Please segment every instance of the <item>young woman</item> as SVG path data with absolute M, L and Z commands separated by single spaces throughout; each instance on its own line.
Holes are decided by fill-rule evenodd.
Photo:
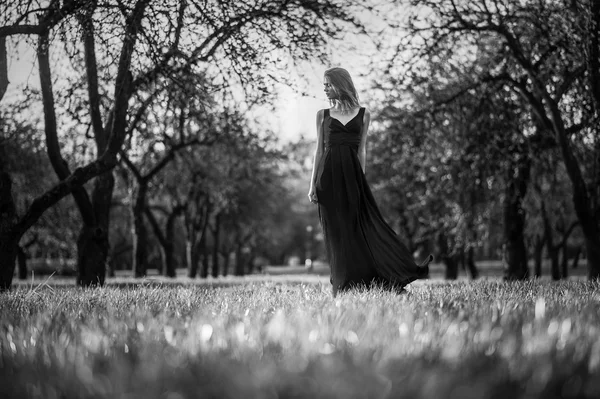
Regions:
M 317 112 L 317 141 L 310 187 L 308 195 L 310 201 L 318 204 L 320 221 L 323 229 L 329 263 L 334 297 L 338 291 L 355 286 L 368 286 L 374 283 L 399 290 L 414 280 L 428 276 L 428 263 L 434 258 L 430 255 L 420 267 L 414 261 L 412 255 L 382 217 L 365 178 L 366 164 L 366 142 L 370 119 L 370 112 L 359 105 L 358 95 L 348 71 L 341 68 L 330 68 L 324 73 L 324 90 L 333 107 Z

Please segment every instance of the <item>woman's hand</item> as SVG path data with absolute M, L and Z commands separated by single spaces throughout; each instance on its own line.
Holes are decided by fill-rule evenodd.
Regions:
M 318 201 L 316 193 L 316 191 L 312 185 L 309 191 L 308 196 L 308 197 L 311 203 L 312 203 L 316 204 Z

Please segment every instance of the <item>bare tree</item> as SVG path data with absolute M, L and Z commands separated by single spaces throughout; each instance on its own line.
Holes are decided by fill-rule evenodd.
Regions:
M 94 132 L 98 148 L 98 159 L 71 172 L 61 155 L 57 129 L 49 56 L 49 33 L 62 21 L 78 12 L 87 13 L 83 6 L 93 9 L 97 5 L 93 2 L 67 2 L 61 7 L 59 1 L 51 1 L 47 8 L 35 10 L 40 18 L 37 24 L 21 23 L 31 18 L 30 1 L 24 10 L 21 3 L 15 7 L 16 18 L 0 28 L 0 37 L 25 34 L 38 36 L 37 52 L 44 111 L 46 146 L 52 164 L 61 181 L 51 189 L 34 200 L 25 214 L 19 217 L 10 205 L 0 216 L 2 227 L 0 245 L 0 289 L 10 288 L 20 238 L 39 218 L 43 212 L 64 197 L 72 192 L 84 220 L 84 227 L 77 242 L 80 253 L 78 282 L 85 285 L 102 284 L 104 280 L 104 262 L 108 246 L 107 218 L 94 212 L 94 205 L 104 206 L 106 198 L 99 190 L 90 198 L 82 186 L 92 178 L 103 175 L 96 187 L 111 186 L 112 176 L 109 171 L 117 164 L 117 154 L 125 139 L 127 109 L 133 82 L 130 70 L 131 61 L 141 23 L 148 0 L 138 0 L 131 10 L 125 11 L 126 26 L 122 35 L 127 39 L 122 41 L 114 87 L 114 101 L 110 117 L 104 127 L 96 117 L 100 114 L 94 97 L 97 81 L 95 74 L 93 40 L 86 40 L 86 57 L 90 98 L 91 115 L 94 120 Z M 3 173 L 3 198 L 10 198 L 10 177 Z M 93 26 L 88 26 L 88 34 L 93 35 Z M 1 87 L 0 92 L 5 93 L 7 87 Z M 5 44 L 0 52 L 6 54 Z M 7 75 L 4 70 L 0 75 Z
M 463 76 L 466 91 L 485 81 L 494 80 L 501 81 L 512 92 L 522 97 L 528 106 L 521 111 L 528 114 L 547 132 L 551 132 L 559 149 L 572 185 L 572 195 L 575 211 L 585 238 L 590 278 L 600 278 L 600 172 L 597 101 L 598 84 L 594 79 L 599 73 L 593 67 L 598 65 L 598 35 L 599 8 L 596 1 L 568 2 L 551 2 L 504 0 L 496 1 L 481 0 L 471 1 L 445 0 L 437 1 L 413 0 L 408 26 L 411 37 L 404 48 L 411 48 L 408 52 L 418 57 L 445 57 L 449 65 L 457 66 L 459 57 L 470 59 L 475 46 L 489 57 L 489 64 L 473 69 L 469 63 L 463 68 L 457 67 L 456 73 Z M 591 141 L 585 137 L 595 137 Z

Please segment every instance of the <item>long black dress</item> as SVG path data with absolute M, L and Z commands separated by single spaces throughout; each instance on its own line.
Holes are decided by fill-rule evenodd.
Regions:
M 323 130 L 324 152 L 317 170 L 316 191 L 319 208 L 319 215 L 327 250 L 327 254 L 331 268 L 331 280 L 334 296 L 339 291 L 355 286 L 375 283 L 400 288 L 428 274 L 428 266 L 420 267 L 414 261 L 412 255 L 382 217 L 363 173 L 358 155 L 365 109 L 361 107 L 358 114 L 345 125 L 329 115 L 329 109 L 324 110 Z

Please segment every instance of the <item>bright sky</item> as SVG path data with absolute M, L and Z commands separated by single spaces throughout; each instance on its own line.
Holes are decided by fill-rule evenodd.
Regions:
M 282 142 L 296 141 L 302 135 L 310 140 L 316 138 L 315 122 L 317 110 L 329 107 L 329 103 L 323 92 L 323 72 L 328 68 L 334 66 L 340 66 L 347 69 L 352 76 L 362 102 L 368 103 L 368 94 L 365 89 L 368 83 L 365 79 L 361 79 L 360 75 L 367 75 L 366 66 L 374 53 L 373 46 L 366 41 L 347 34 L 344 38 L 344 48 L 337 44 L 332 44 L 330 65 L 326 65 L 316 62 L 306 66 L 299 74 L 299 87 L 295 88 L 279 85 L 279 92 L 280 98 L 274 106 L 275 111 L 265 111 L 273 115 L 260 115 L 261 111 L 257 111 L 256 115 L 272 124 L 271 129 L 275 131 Z M 28 84 L 34 87 L 39 87 L 39 80 L 34 49 L 24 43 L 19 43 L 18 58 L 15 57 L 15 51 L 9 47 L 9 68 L 8 75 L 10 83 L 5 101 L 9 103 L 11 99 L 19 95 L 23 86 Z
M 293 88 L 281 86 L 280 91 L 280 99 L 277 106 L 280 126 L 279 136 L 282 141 L 294 141 L 302 135 L 309 139 L 316 138 L 316 114 L 319 110 L 330 106 L 329 102 L 323 91 L 323 72 L 331 66 L 340 66 L 347 69 L 352 76 L 362 102 L 367 101 L 367 93 L 364 89 L 367 83 L 360 79 L 359 73 L 364 72 L 364 68 L 359 70 L 349 62 L 350 56 L 341 56 L 334 57 L 338 60 L 330 65 L 315 64 L 311 69 L 306 69 L 306 73 L 302 77 L 305 82 L 305 96 Z
M 323 92 L 323 73 L 330 65 L 315 64 L 312 68 L 307 68 L 301 77 L 304 81 L 301 91 L 284 85 L 279 85 L 279 92 L 280 98 L 275 105 L 275 111 L 272 116 L 266 119 L 273 121 L 278 126 L 272 126 L 282 142 L 295 141 L 302 135 L 310 140 L 316 136 L 315 126 L 316 114 L 318 110 L 329 107 L 329 103 Z M 33 51 L 24 47 L 21 52 L 20 59 L 10 58 L 9 63 L 9 90 L 7 94 L 7 100 L 18 95 L 24 85 L 28 84 L 39 88 L 39 80 Z M 361 82 L 358 76 L 359 71 L 353 71 L 349 62 L 344 63 L 342 59 L 351 57 L 337 56 L 338 62 L 331 65 L 346 67 L 352 75 L 362 100 L 366 100 L 366 92 L 360 88 L 367 82 Z M 302 95 L 302 90 L 307 94 Z

